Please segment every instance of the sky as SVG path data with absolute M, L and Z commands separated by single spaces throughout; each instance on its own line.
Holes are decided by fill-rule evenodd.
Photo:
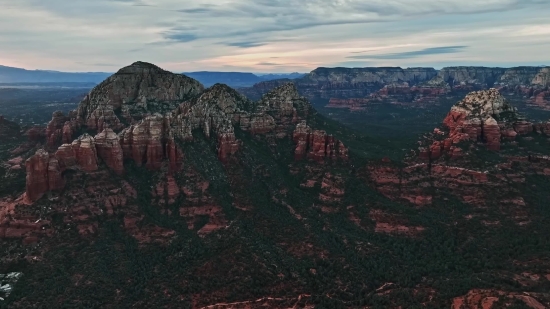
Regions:
M 78 72 L 113 72 L 138 60 L 153 63 L 167 70 L 180 72 L 203 71 L 288 72 L 308 72 L 318 67 L 360 67 L 391 66 L 412 67 L 425 66 L 438 68 L 457 65 L 501 66 L 506 67 L 525 65 L 550 65 L 550 0 L 262 0 L 0 0 L 0 65 L 26 68 Z

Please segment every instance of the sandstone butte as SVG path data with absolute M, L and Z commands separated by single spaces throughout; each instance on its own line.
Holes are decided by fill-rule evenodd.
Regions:
M 404 200 L 417 205 L 432 204 L 432 194 L 427 188 L 443 188 L 464 202 L 477 205 L 482 205 L 497 187 L 504 192 L 509 189 L 509 181 L 524 183 L 525 177 L 510 167 L 513 162 L 530 162 L 530 172 L 540 174 L 550 174 L 547 164 L 550 158 L 538 155 L 521 157 L 506 156 L 508 163 L 500 164 L 491 175 L 485 170 L 475 170 L 462 163 L 467 163 L 471 147 L 476 144 L 498 153 L 502 142 L 513 141 L 523 135 L 534 133 L 550 136 L 550 121 L 534 124 L 525 120 L 504 98 L 496 89 L 470 92 L 465 98 L 454 105 L 444 119 L 441 128 L 435 128 L 433 134 L 426 136 L 420 142 L 424 144 L 415 155 L 405 161 L 405 166 L 400 169 L 387 159 L 381 161 L 368 167 L 370 178 L 380 192 L 388 198 Z M 524 205 L 523 196 L 510 192 L 513 198 L 503 199 L 501 203 L 519 206 Z M 439 159 L 443 157 L 453 159 L 452 163 Z M 516 217 L 518 224 L 527 218 Z M 492 168 L 489 164 L 484 168 Z
M 295 86 L 290 83 L 282 84 L 266 94 L 257 102 L 253 102 L 226 85 L 218 84 L 206 89 L 198 82 L 185 76 L 168 72 L 148 63 L 137 62 L 120 70 L 93 89 L 80 103 L 77 109 L 66 115 L 56 111 L 46 129 L 46 145 L 26 160 L 26 201 L 31 202 L 38 200 L 48 191 L 62 190 L 65 185 L 64 172 L 71 169 L 92 172 L 102 169 L 103 164 L 116 174 L 124 174 L 124 160 L 132 160 L 137 165 L 158 171 L 166 161 L 171 173 L 178 171 L 182 166 L 184 143 L 193 141 L 193 132 L 200 129 L 207 138 L 217 138 L 217 153 L 219 160 L 226 163 L 237 153 L 242 142 L 235 137 L 235 126 L 251 134 L 260 134 L 277 138 L 292 137 L 296 143 L 295 158 L 300 160 L 305 158 L 319 162 L 326 160 L 347 159 L 348 153 L 343 143 L 324 131 L 311 129 L 304 118 L 311 112 L 311 106 L 304 97 L 299 95 Z M 89 132 L 76 137 L 76 132 Z M 33 136 L 39 133 L 28 133 Z
M 420 157 L 436 159 L 445 154 L 459 158 L 462 154 L 462 149 L 458 146 L 462 142 L 467 141 L 482 142 L 489 150 L 500 151 L 501 140 L 513 140 L 519 135 L 524 135 L 532 132 L 549 133 L 547 124 L 534 124 L 527 121 L 518 113 L 516 108 L 512 107 L 499 92 L 496 88 L 472 92 L 453 106 L 443 121 L 443 129 L 435 128 L 434 133 L 434 141 L 431 145 L 420 149 Z

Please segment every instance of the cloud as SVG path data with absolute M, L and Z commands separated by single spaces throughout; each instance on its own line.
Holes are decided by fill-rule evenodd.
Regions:
M 256 42 L 248 41 L 246 42 L 241 42 L 223 43 L 223 44 L 227 46 L 230 46 L 243 48 L 256 47 L 266 45 L 266 43 Z
M 175 10 L 182 13 L 192 13 L 190 14 L 199 13 L 206 13 L 211 12 L 211 10 L 207 8 L 195 8 L 191 9 L 185 9 Z
M 175 0 L 17 0 L 0 0 L 0 64 L 32 68 L 83 71 L 93 71 L 96 64 L 128 65 L 128 59 L 140 58 L 174 71 L 216 70 L 230 67 L 234 70 L 248 71 L 265 70 L 270 60 L 279 57 L 277 69 L 305 72 L 320 66 L 414 66 L 424 63 L 452 63 L 456 64 L 492 62 L 516 64 L 523 63 L 546 63 L 548 59 L 550 24 L 547 18 L 550 11 L 547 0 L 460 0 L 370 0 L 198 0 L 187 2 Z
M 265 66 L 276 66 L 281 64 L 270 62 L 259 62 L 257 63 L 256 64 L 256 65 Z
M 179 32 L 171 33 L 164 33 L 163 37 L 168 40 L 172 41 L 181 42 L 190 42 L 198 39 L 199 38 L 197 35 L 189 33 L 177 33 Z
M 447 54 L 458 53 L 469 46 L 442 46 L 440 47 L 435 47 L 427 48 L 419 50 L 411 51 L 396 53 L 385 54 L 369 55 L 349 56 L 346 58 L 357 59 L 405 59 L 430 55 Z

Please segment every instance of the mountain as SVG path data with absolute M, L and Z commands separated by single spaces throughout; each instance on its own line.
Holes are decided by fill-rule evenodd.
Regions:
M 302 77 L 307 74 L 303 73 L 294 72 L 292 73 L 266 73 L 262 74 L 256 73 L 257 77 L 258 76 L 264 80 L 284 79 L 294 79 Z
M 550 307 L 549 214 L 547 203 L 550 181 L 549 143 L 550 123 L 532 123 L 524 117 L 495 89 L 471 93 L 453 106 L 441 126 L 417 141 L 412 139 L 403 153 L 403 145 L 361 134 L 319 114 L 294 83 L 281 83 L 254 101 L 226 85 L 218 83 L 206 88 L 191 77 L 171 73 L 149 63 L 137 62 L 123 68 L 92 89 L 71 113 L 55 112 L 47 128 L 28 128 L 26 141 L 4 150 L 6 164 L 20 166 L 21 173 L 10 178 L 18 181 L 0 194 L 0 280 L 1 306 L 9 308 L 57 307 L 108 308 L 418 308 L 503 308 L 509 306 L 539 308 Z M 391 67 L 375 77 L 386 82 L 404 73 Z M 421 76 L 430 70 L 411 70 L 404 76 Z
M 12 84 L 23 83 L 42 84 L 46 83 L 55 86 L 62 83 L 85 83 L 98 84 L 113 73 L 97 72 L 77 72 L 73 73 L 48 70 L 30 70 L 0 65 L 0 83 L 7 83 Z M 204 85 L 208 87 L 217 83 L 223 83 L 233 87 L 247 87 L 259 82 L 275 79 L 286 78 L 294 79 L 305 75 L 300 73 L 276 73 L 256 74 L 244 72 L 222 72 L 201 71 L 197 72 L 187 72 L 182 74 L 200 81 Z
M 52 83 L 99 83 L 112 73 L 96 72 L 86 72 L 72 73 L 43 70 L 29 70 L 5 66 L 0 65 L 0 83 L 45 83 L 43 82 Z
M 287 78 L 291 79 L 300 77 L 304 75 L 299 73 L 279 74 L 261 74 L 263 75 L 241 72 L 220 72 L 202 71 L 200 72 L 188 72 L 183 74 L 188 76 L 197 80 L 207 87 L 211 86 L 217 83 L 222 83 L 232 87 L 248 87 L 263 81 L 283 78 Z
M 408 68 L 404 69 L 397 67 L 359 68 L 318 68 L 303 77 L 294 80 L 299 92 L 310 100 L 321 101 L 329 107 L 356 110 L 363 110 L 370 105 L 385 102 L 393 104 L 424 105 L 431 105 L 440 98 L 452 94 L 464 95 L 470 91 L 486 89 L 494 87 L 503 93 L 517 96 L 521 98 L 530 106 L 536 108 L 550 110 L 550 67 L 523 67 L 505 68 L 471 67 L 461 66 L 443 68 L 438 71 L 432 68 Z M 271 85 L 276 86 L 277 81 L 259 83 L 251 87 L 240 89 L 241 93 L 253 98 L 261 96 Z

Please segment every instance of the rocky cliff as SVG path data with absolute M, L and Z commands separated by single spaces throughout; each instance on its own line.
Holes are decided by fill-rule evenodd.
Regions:
M 453 106 L 448 114 L 443 121 L 443 126 L 448 132 L 437 129 L 436 134 L 442 137 L 448 136 L 442 140 L 434 142 L 430 147 L 421 150 L 421 156 L 426 157 L 437 158 L 444 153 L 451 155 L 460 155 L 461 151 L 457 145 L 464 141 L 478 141 L 484 143 L 488 149 L 496 151 L 500 150 L 501 139 L 514 140 L 517 135 L 524 135 L 534 131 L 534 127 L 532 123 L 526 121 L 506 100 L 495 88 L 473 92 L 467 95 L 464 99 Z
M 327 107 L 348 108 L 355 110 L 362 110 L 367 106 L 367 102 L 392 102 L 400 104 L 414 103 L 427 104 L 433 103 L 442 96 L 451 93 L 464 94 L 471 91 L 488 89 L 493 87 L 504 93 L 525 96 L 534 107 L 549 109 L 547 94 L 550 77 L 550 67 L 520 67 L 508 68 L 460 66 L 458 67 L 445 67 L 438 71 L 432 68 L 333 68 L 318 68 L 301 78 L 293 80 L 301 94 L 312 100 L 329 100 Z M 258 97 L 280 81 L 272 81 L 257 84 L 252 87 L 238 89 L 242 93 L 251 97 Z
M 194 141 L 194 134 L 198 129 L 208 139 L 217 139 L 217 156 L 223 163 L 237 153 L 242 143 L 235 135 L 236 129 L 255 135 L 262 135 L 279 139 L 293 136 L 293 131 L 300 131 L 311 111 L 311 106 L 304 97 L 300 96 L 293 83 L 285 83 L 262 96 L 261 100 L 253 102 L 226 85 L 216 84 L 204 90 L 200 84 L 186 77 L 170 73 L 150 64 L 138 62 L 121 70 L 93 89 L 80 104 L 76 112 L 71 112 L 68 117 L 59 112 L 55 112 L 46 130 L 48 152 L 41 149 L 27 160 L 27 198 L 34 202 L 49 191 L 61 190 L 64 186 L 63 173 L 68 169 L 90 172 L 96 171 L 102 162 L 115 173 L 121 176 L 124 172 L 124 160 L 131 160 L 138 166 L 144 166 L 150 170 L 159 170 L 166 161 L 172 173 L 181 168 L 183 150 L 180 144 Z M 322 131 L 307 129 L 312 132 L 306 133 L 303 138 L 294 138 L 297 146 L 297 159 L 302 159 L 308 151 L 308 158 L 321 162 L 326 159 L 347 158 L 347 150 L 340 141 Z M 100 130 L 95 137 L 85 133 L 71 142 L 72 137 L 77 131 L 92 132 Z M 114 111 L 123 111 L 123 119 L 118 118 Z
M 446 67 L 440 70 L 435 77 L 431 79 L 414 86 L 404 85 L 392 93 L 389 85 L 381 89 L 376 94 L 390 100 L 394 100 L 405 103 L 414 102 L 433 101 L 443 95 L 450 93 L 461 93 L 492 88 L 497 88 L 502 94 L 511 94 L 526 97 L 527 101 L 537 104 L 540 106 L 546 106 L 547 102 L 543 93 L 548 89 L 549 67 L 525 67 L 503 68 L 475 67 L 464 67 Z M 410 94 L 407 96 L 402 94 Z

